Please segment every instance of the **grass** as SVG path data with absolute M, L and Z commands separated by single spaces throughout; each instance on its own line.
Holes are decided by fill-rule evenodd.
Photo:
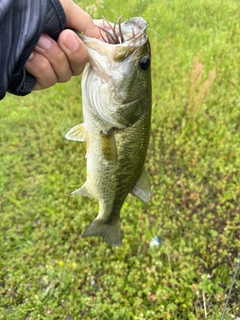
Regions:
M 146 167 L 150 177 L 153 191 L 151 202 L 147 205 L 132 197 L 127 198 L 122 210 L 123 247 L 110 249 L 100 238 L 80 239 L 81 234 L 97 214 L 98 205 L 94 200 L 70 196 L 71 192 L 82 185 L 85 180 L 85 144 L 65 140 L 64 135 L 72 127 L 82 121 L 80 79 L 76 78 L 65 84 L 59 84 L 45 91 L 33 93 L 25 97 L 7 96 L 0 104 L 0 189 L 1 193 L 0 250 L 0 319 L 9 320 L 62 319 L 66 320 L 87 319 L 220 319 L 237 261 L 240 242 L 240 106 L 239 80 L 240 42 L 239 2 L 233 0 L 225 1 L 136 1 L 126 2 L 105 0 L 92 3 L 84 1 L 79 4 L 96 18 L 105 17 L 112 21 L 122 14 L 125 18 L 142 15 L 154 31 L 148 31 L 152 46 L 153 111 L 151 139 Z M 224 319 L 240 318 L 240 276 L 238 272 Z M 155 234 L 162 239 L 160 247 L 150 248 L 149 243 Z

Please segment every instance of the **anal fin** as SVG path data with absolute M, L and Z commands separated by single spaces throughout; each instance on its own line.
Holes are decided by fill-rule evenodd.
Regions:
M 80 195 L 92 198 L 92 196 L 89 192 L 87 188 L 87 182 L 85 182 L 83 186 L 78 189 L 77 189 L 70 194 L 75 195 Z

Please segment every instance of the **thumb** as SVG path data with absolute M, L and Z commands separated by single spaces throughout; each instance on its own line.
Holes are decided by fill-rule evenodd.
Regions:
M 76 76 L 80 74 L 83 70 L 88 59 L 88 55 L 87 50 L 84 44 L 76 34 L 74 31 L 67 29 L 62 31 L 60 35 L 59 34 L 58 43 L 59 47 L 63 50 L 66 55 L 72 71 L 72 74 Z

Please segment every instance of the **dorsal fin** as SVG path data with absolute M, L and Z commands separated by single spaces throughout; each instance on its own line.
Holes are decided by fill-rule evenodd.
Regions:
M 144 170 L 141 176 L 134 187 L 131 191 L 130 193 L 138 198 L 144 202 L 148 202 L 149 201 L 152 194 L 150 185 L 147 175 L 145 171 Z

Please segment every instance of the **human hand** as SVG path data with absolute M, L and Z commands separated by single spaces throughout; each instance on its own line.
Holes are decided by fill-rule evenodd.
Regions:
M 81 40 L 72 30 L 66 29 L 61 32 L 57 42 L 45 34 L 41 36 L 34 50 L 25 65 L 25 69 L 36 78 L 36 84 L 33 90 L 39 90 L 47 88 L 58 82 L 66 82 L 73 76 L 79 75 L 82 71 L 88 59 L 87 49 Z M 82 32 L 88 36 L 99 38 L 100 36 L 98 29 L 94 25 L 93 21 L 90 16 L 79 7 L 71 0 L 60 0 L 66 15 L 66 27 L 71 28 L 77 31 Z

